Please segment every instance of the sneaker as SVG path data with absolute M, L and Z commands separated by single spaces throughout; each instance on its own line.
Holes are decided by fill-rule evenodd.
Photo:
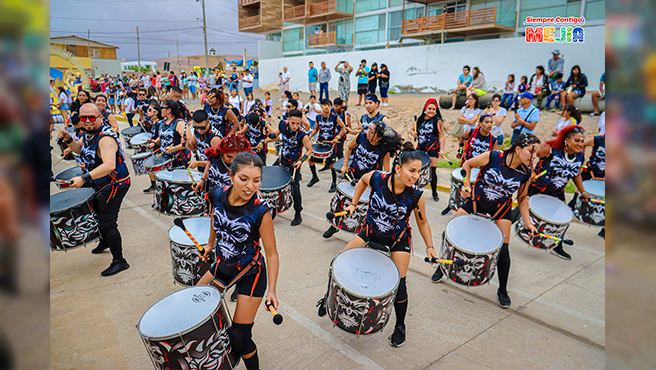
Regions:
M 236 302 L 237 300 L 237 291 L 235 286 L 235 290 L 234 288 L 233 292 L 230 297 L 230 301 L 232 302 Z
M 320 181 L 321 180 L 317 177 L 313 177 L 308 183 L 307 186 L 310 187 L 311 187 Z
M 126 270 L 130 267 L 128 263 L 127 263 L 125 259 L 120 260 L 122 261 L 112 261 L 112 262 L 108 268 L 101 272 L 101 276 L 106 277 L 112 276 L 124 270 Z
M 505 309 L 510 307 L 511 305 L 511 300 L 507 292 L 502 292 L 498 289 L 497 294 L 498 298 L 500 307 L 504 308 Z
M 393 334 L 388 338 L 390 341 L 390 345 L 397 348 L 402 346 L 405 344 L 406 340 L 406 330 L 405 325 L 400 325 L 395 327 Z
M 565 260 L 571 260 L 571 256 L 566 252 L 563 250 L 562 245 L 560 245 L 552 249 L 551 250 L 551 254 L 555 255 Z
M 320 317 L 324 317 L 327 313 L 325 305 L 325 298 L 326 297 L 322 298 L 318 301 L 316 306 L 318 307 L 318 316 Z
M 148 188 L 143 190 L 143 193 L 153 193 L 155 190 L 155 188 L 151 186 L 151 187 Z
M 319 172 L 324 172 L 328 170 L 330 170 L 330 166 L 327 164 L 325 165 L 323 165 L 325 166 L 317 171 Z
M 605 239 L 605 228 L 606 227 L 602 228 L 598 234 L 598 236 L 603 237 L 601 238 Z
M 437 283 L 442 279 L 443 275 L 444 275 L 441 267 L 439 265 L 438 267 L 434 273 L 431 278 L 431 280 L 433 283 Z
M 446 215 L 451 211 L 451 209 L 448 205 L 441 213 L 441 215 L 445 216 Z
M 595 112 L 591 113 L 590 112 L 590 116 L 595 117 L 593 116 L 598 116 L 601 114 L 597 113 L 593 113 Z
M 450 107 L 449 110 L 453 110 L 456 108 L 454 107 Z
M 91 251 L 92 254 L 100 254 L 102 253 L 110 247 L 101 241 L 98 246 Z
M 439 200 L 439 196 L 437 192 L 432 195 L 432 199 L 436 202 L 440 201 Z
M 298 213 L 296 213 L 294 218 L 291 223 L 291 226 L 296 226 L 302 223 L 302 218 L 300 212 Z
M 324 232 L 323 237 L 327 239 L 328 238 L 332 237 L 333 235 L 339 231 L 340 230 L 334 227 L 335 226 L 330 226 L 330 228 Z
M 332 183 L 328 191 L 330 193 L 334 193 L 336 190 L 336 184 L 334 183 Z

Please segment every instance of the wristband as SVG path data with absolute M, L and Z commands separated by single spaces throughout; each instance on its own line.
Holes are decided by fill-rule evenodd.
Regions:
M 277 138 L 276 137 L 275 133 L 270 133 L 268 136 L 268 138 L 273 139 Z
M 84 184 L 91 185 L 92 181 L 90 173 L 87 172 L 82 175 L 81 174 L 82 181 L 83 179 Z
M 303 155 L 299 160 L 301 162 L 303 162 L 308 159 L 308 156 L 307 155 Z
M 71 144 L 74 141 L 72 137 L 69 137 L 69 139 L 63 142 L 67 145 Z

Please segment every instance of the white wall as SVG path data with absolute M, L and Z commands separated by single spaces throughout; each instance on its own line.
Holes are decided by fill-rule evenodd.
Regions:
M 387 64 L 391 74 L 390 81 L 391 88 L 398 85 L 412 85 L 417 88 L 426 86 L 444 90 L 453 88 L 464 65 L 479 66 L 485 75 L 489 89 L 495 88 L 502 91 L 509 73 L 514 73 L 518 82 L 522 75 L 530 76 L 534 73 L 536 65 L 545 65 L 545 70 L 552 50 L 558 47 L 565 58 L 565 79 L 569 74 L 572 66 L 578 63 L 588 78 L 591 91 L 598 89 L 599 79 L 605 70 L 605 26 L 585 27 L 585 42 L 581 44 L 527 44 L 523 37 L 463 42 L 376 50 L 270 59 L 260 58 L 260 86 L 278 85 L 278 73 L 282 71 L 283 66 L 287 66 L 291 74 L 290 88 L 307 92 L 307 76 L 308 62 L 312 60 L 318 69 L 321 61 L 325 61 L 332 72 L 332 78 L 329 86 L 331 90 L 336 90 L 338 79 L 334 67 L 340 60 L 347 60 L 356 70 L 361 59 L 366 59 L 369 67 L 373 61 Z M 357 91 L 357 78 L 351 73 L 351 91 Z M 427 88 L 424 92 L 433 91 Z
M 112 76 L 115 76 L 121 74 L 121 62 L 117 60 L 107 59 L 91 59 L 94 72 L 94 76 L 107 73 Z

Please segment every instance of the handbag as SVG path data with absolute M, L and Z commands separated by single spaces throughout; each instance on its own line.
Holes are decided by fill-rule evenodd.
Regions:
M 454 127 L 452 131 L 452 135 L 457 138 L 461 138 L 460 137 L 464 132 L 464 124 L 457 121 L 456 120 Z

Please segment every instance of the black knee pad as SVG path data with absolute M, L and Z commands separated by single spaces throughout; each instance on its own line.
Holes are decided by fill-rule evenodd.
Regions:
M 247 354 L 252 352 L 256 350 L 256 346 L 252 339 L 252 331 L 253 323 L 249 324 L 242 324 L 234 323 L 230 329 L 229 335 L 232 348 L 236 353 L 241 354 Z
M 400 281 L 395 301 L 398 302 L 402 302 L 408 299 L 408 295 L 407 293 L 406 278 L 404 277 L 400 279 Z

